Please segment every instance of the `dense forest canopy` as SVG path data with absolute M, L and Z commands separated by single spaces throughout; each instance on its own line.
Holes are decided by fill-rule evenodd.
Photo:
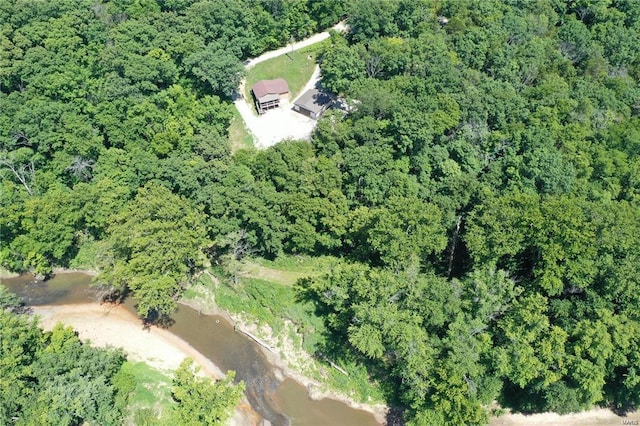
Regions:
M 600 404 L 624 411 L 640 403 L 640 54 L 640 5 L 632 0 L 498 0 L 157 1 L 103 2 L 0 2 L 0 176 L 2 180 L 0 261 L 5 268 L 46 273 L 54 266 L 78 265 L 90 259 L 103 272 L 99 280 L 115 288 L 129 288 L 140 298 L 142 314 L 169 314 L 192 273 L 244 245 L 271 259 L 283 253 L 339 256 L 343 262 L 322 278 L 303 280 L 297 285 L 300 300 L 311 300 L 327 323 L 326 350 L 368 364 L 371 374 L 392 384 L 388 401 L 408 408 L 407 419 L 417 424 L 484 423 L 492 400 L 525 412 L 548 410 L 567 413 Z M 231 156 L 225 132 L 231 116 L 229 96 L 242 77 L 242 60 L 329 26 L 345 16 L 350 27 L 347 35 L 333 34 L 320 60 L 324 86 L 345 99 L 351 112 L 331 111 L 320 120 L 311 142 L 288 141 L 265 151 L 241 151 Z
M 21 315 L 20 301 L 0 284 L 0 423 L 7 424 L 77 425 L 86 422 L 108 425 L 121 424 L 133 383 L 122 370 L 124 356 L 120 350 L 94 348 L 82 344 L 71 328 L 66 328 L 59 324 L 50 332 L 43 333 L 38 327 L 35 319 Z
M 222 181 L 235 177 L 226 132 L 231 116 L 229 98 L 243 76 L 241 60 L 306 36 L 337 21 L 345 7 L 341 2 L 273 1 L 202 1 L 20 2 L 0 1 L 0 176 L 3 185 L 0 262 L 10 270 L 30 270 L 47 275 L 53 266 L 90 261 L 106 271 L 100 280 L 117 289 L 127 287 L 142 296 L 142 314 L 151 311 L 171 312 L 176 302 L 166 296 L 173 296 L 204 257 L 198 250 L 212 246 L 210 242 L 240 227 L 230 219 L 220 220 L 226 206 L 213 195 L 223 189 Z

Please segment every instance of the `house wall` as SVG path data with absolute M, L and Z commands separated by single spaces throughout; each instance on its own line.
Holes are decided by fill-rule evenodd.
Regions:
M 259 113 L 261 114 L 267 111 L 267 110 L 274 109 L 279 107 L 280 99 L 275 100 L 263 102 L 256 101 L 256 106 Z
M 314 115 L 316 115 L 314 113 L 308 110 L 303 107 L 297 106 L 299 105 L 294 105 L 294 110 L 300 113 L 301 114 L 315 119 Z

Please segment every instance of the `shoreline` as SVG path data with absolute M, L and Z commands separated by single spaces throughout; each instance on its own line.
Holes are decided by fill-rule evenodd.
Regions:
M 82 304 L 32 306 L 33 313 L 39 317 L 39 325 L 46 330 L 50 330 L 59 322 L 74 328 L 83 342 L 98 347 L 119 347 L 124 350 L 129 360 L 144 362 L 162 371 L 175 370 L 184 358 L 191 357 L 200 368 L 201 374 L 217 379 L 223 376 L 222 371 L 211 361 L 179 337 L 166 330 L 153 326 L 148 329 L 144 329 L 136 316 L 121 306 L 91 303 Z M 624 421 L 640 421 L 640 411 L 633 412 L 622 418 L 606 408 L 595 408 L 584 412 L 562 415 L 550 412 L 527 415 L 511 413 L 489 419 L 489 426 L 505 426 L 562 425 L 574 426 L 586 424 L 599 425 L 620 425 Z M 353 408 L 371 412 L 381 424 L 385 424 L 385 418 L 388 407 L 381 405 L 371 405 L 358 403 L 333 391 L 310 391 L 309 395 L 313 400 L 328 398 L 344 402 Z M 296 381 L 306 387 L 318 389 L 319 383 L 291 369 L 278 355 L 264 351 L 275 368 L 280 370 L 284 376 Z M 258 418 L 256 414 L 243 399 L 236 408 L 230 424 L 237 425 L 255 425 Z M 217 309 L 199 309 L 204 315 L 219 315 L 230 317 L 227 312 Z M 193 303 L 179 302 L 184 305 L 198 310 L 199 306 Z
M 191 358 L 200 369 L 199 373 L 217 380 L 225 375 L 219 367 L 181 338 L 166 330 L 154 326 L 144 329 L 139 318 L 119 305 L 86 303 L 82 304 L 32 306 L 33 314 L 39 318 L 39 326 L 49 332 L 58 322 L 73 328 L 83 342 L 95 347 L 115 347 L 123 349 L 128 360 L 143 362 L 165 373 L 173 373 L 185 358 Z M 258 417 L 243 396 L 230 420 L 231 425 L 253 425 L 257 423 Z
M 49 331 L 56 323 L 61 322 L 68 326 L 72 326 L 82 340 L 94 346 L 122 347 L 130 360 L 145 362 L 155 368 L 165 371 L 176 369 L 184 358 L 190 357 L 200 369 L 200 373 L 216 379 L 224 375 L 216 365 L 185 341 L 167 330 L 153 326 L 144 330 L 138 317 L 119 305 L 88 303 L 81 304 L 32 306 L 33 313 L 39 316 L 41 327 Z M 640 411 L 631 412 L 625 417 L 618 416 L 611 410 L 604 408 L 594 408 L 587 411 L 563 415 L 550 412 L 527 415 L 508 412 L 500 417 L 490 417 L 488 425 L 495 426 L 563 425 L 574 426 L 585 424 L 602 425 L 618 425 L 625 421 L 640 422 Z M 291 379 L 308 389 L 308 396 L 315 400 L 327 398 L 343 402 L 352 408 L 370 412 L 380 424 L 385 424 L 389 407 L 383 404 L 373 404 L 359 403 L 336 391 L 321 389 L 321 384 L 289 366 L 279 353 L 273 353 L 260 346 L 261 350 L 269 360 L 277 374 Z M 178 303 L 206 315 L 220 315 L 228 321 L 250 331 L 243 320 L 218 307 L 213 298 L 208 296 L 188 300 L 182 299 Z M 243 397 L 230 422 L 234 425 L 257 424 L 258 417 Z M 93 277 L 98 271 L 90 270 L 55 268 L 54 274 L 82 273 Z M 0 270 L 0 279 L 9 279 L 5 274 L 6 270 Z M 286 351 L 286 348 L 276 347 L 277 351 Z M 154 345 L 148 344 L 150 339 L 154 341 Z
M 87 275 L 93 277 L 97 276 L 99 272 L 94 269 L 70 268 L 66 268 L 56 267 L 52 269 L 52 275 L 50 279 L 57 275 L 61 275 L 75 273 L 79 273 Z M 12 272 L 4 268 L 0 268 L 0 280 L 4 280 L 9 279 L 16 278 L 22 275 L 29 274 L 35 275 L 31 272 L 27 271 L 22 273 Z
M 140 322 L 139 318 L 119 305 L 89 303 L 79 304 L 31 306 L 33 314 L 39 317 L 39 324 L 45 331 L 49 331 L 59 322 L 71 327 L 75 330 L 82 341 L 97 347 L 117 347 L 122 348 L 131 360 L 142 361 L 157 369 L 165 371 L 174 371 L 185 357 L 193 358 L 195 364 L 199 366 L 202 372 L 214 379 L 219 379 L 225 375 L 216 365 L 186 342 L 179 337 L 166 330 L 153 326 L 145 329 Z
M 587 424 L 612 426 L 622 424 L 623 420 L 640 422 L 640 411 L 632 412 L 625 417 L 619 416 L 609 409 L 603 408 L 594 408 L 583 412 L 560 415 L 552 412 L 538 413 L 529 415 L 508 412 L 501 416 L 495 417 L 490 417 L 488 426 L 519 426 L 552 425 L 575 426 Z M 374 415 L 375 419 L 382 425 L 386 424 L 386 416 L 390 407 L 383 404 L 373 404 L 359 403 L 336 391 L 321 389 L 321 384 L 290 367 L 278 352 L 270 352 L 260 345 L 261 350 L 275 368 L 281 372 L 284 377 L 290 378 L 308 389 L 308 395 L 311 399 L 318 400 L 327 398 L 343 402 L 352 408 L 366 411 Z M 254 334 L 256 329 L 248 329 L 247 324 L 241 319 L 218 307 L 214 300 L 183 299 L 179 303 L 200 312 L 205 315 L 218 315 L 227 319 L 232 325 L 236 325 Z M 286 351 L 281 347 L 275 347 L 279 351 Z
M 95 270 L 96 269 L 69 268 L 65 268 L 55 267 L 57 268 L 53 268 L 53 275 L 61 275 L 75 273 L 81 273 L 89 276 L 94 277 L 98 275 L 99 271 Z
M 581 412 L 561 415 L 553 412 L 549 412 L 526 415 L 518 413 L 508 413 L 502 416 L 490 418 L 489 426 L 525 426 L 548 425 L 579 426 L 580 425 L 595 425 L 610 426 L 626 424 L 640 424 L 640 411 L 630 413 L 625 417 L 619 416 L 609 409 L 603 408 L 594 408 L 589 410 Z
M 10 272 L 10 271 L 3 268 L 0 268 L 0 280 L 10 279 L 15 278 L 21 275 L 21 274 L 13 272 Z
M 386 424 L 386 417 L 389 410 L 389 406 L 382 404 L 368 404 L 355 401 L 347 396 L 336 391 L 322 389 L 322 384 L 315 380 L 295 370 L 290 366 L 282 358 L 278 352 L 271 352 L 262 345 L 258 344 L 262 352 L 272 365 L 274 369 L 279 370 L 282 376 L 290 379 L 307 388 L 307 394 L 312 400 L 330 399 L 342 402 L 354 409 L 365 411 L 372 414 L 378 423 L 382 425 Z M 198 301 L 192 299 L 188 300 L 183 299 L 178 302 L 205 315 L 218 315 L 223 317 L 233 325 L 242 328 L 242 332 L 246 334 L 246 332 L 252 333 L 256 330 L 247 330 L 246 324 L 240 319 L 236 318 L 228 312 L 221 309 L 214 303 L 212 307 L 205 303 L 198 303 Z M 283 350 L 283 348 L 275 347 L 276 350 Z

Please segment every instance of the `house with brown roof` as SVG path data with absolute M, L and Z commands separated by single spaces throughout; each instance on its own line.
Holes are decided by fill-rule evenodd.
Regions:
M 259 114 L 262 114 L 271 109 L 278 108 L 281 100 L 287 100 L 289 97 L 289 89 L 286 81 L 281 78 L 273 80 L 262 80 L 253 85 L 252 90 L 255 100 L 256 108 Z

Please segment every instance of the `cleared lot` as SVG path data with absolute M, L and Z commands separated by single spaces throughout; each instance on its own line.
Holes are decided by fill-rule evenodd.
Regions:
M 257 149 L 264 149 L 286 139 L 309 140 L 312 132 L 317 122 L 310 118 L 296 112 L 291 109 L 292 103 L 281 103 L 280 108 L 273 109 L 262 115 L 256 116 L 251 105 L 252 99 L 238 98 L 234 101 L 235 105 L 243 119 L 247 128 L 254 137 L 255 145 Z M 303 94 L 307 89 L 315 86 L 319 80 L 320 74 L 320 69 L 316 65 L 313 75 L 301 92 Z
M 291 109 L 294 99 L 291 99 L 291 103 L 282 103 L 280 107 L 258 117 L 254 112 L 252 97 L 246 97 L 249 92 L 245 88 L 244 80 L 238 90 L 234 103 L 243 120 L 247 129 L 253 136 L 256 148 L 264 149 L 286 139 L 309 140 L 312 132 L 316 125 L 316 121 L 300 114 Z M 245 68 L 249 69 L 257 64 L 293 51 L 301 49 L 329 38 L 329 32 L 325 31 L 309 38 L 283 48 L 268 52 L 256 58 L 248 60 L 245 64 Z M 316 65 L 313 74 L 305 86 L 298 94 L 302 94 L 307 90 L 316 86 L 320 78 L 320 68 Z M 340 22 L 333 27 L 334 30 L 342 32 L 346 30 L 345 22 Z

